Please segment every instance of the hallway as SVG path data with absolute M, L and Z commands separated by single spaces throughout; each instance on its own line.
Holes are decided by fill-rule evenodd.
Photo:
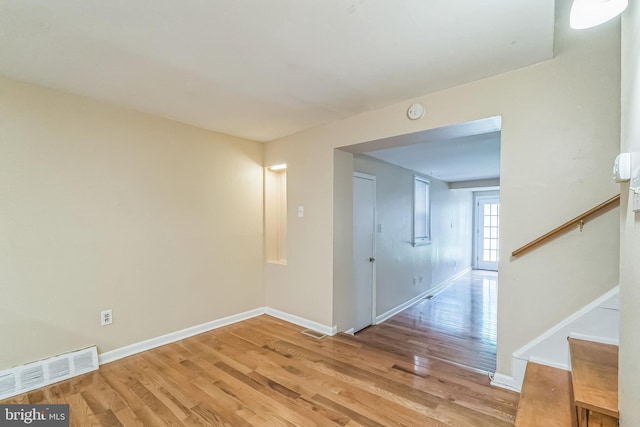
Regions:
M 497 272 L 474 270 L 455 281 L 444 290 L 431 299 L 426 298 L 383 323 L 368 328 L 355 335 L 373 347 L 407 357 L 423 357 L 434 358 L 486 372 L 495 372 L 496 366 L 497 312 Z

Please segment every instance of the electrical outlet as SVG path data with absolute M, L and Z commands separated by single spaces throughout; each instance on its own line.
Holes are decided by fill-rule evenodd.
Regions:
M 101 311 L 100 315 L 101 319 L 101 326 L 105 326 L 110 325 L 113 323 L 113 314 L 111 308 L 107 310 Z

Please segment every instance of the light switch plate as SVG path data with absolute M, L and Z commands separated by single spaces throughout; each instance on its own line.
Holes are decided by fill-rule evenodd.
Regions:
M 632 208 L 634 212 L 640 212 L 640 168 L 633 170 L 631 182 L 631 188 L 632 192 L 630 196 L 632 200 Z

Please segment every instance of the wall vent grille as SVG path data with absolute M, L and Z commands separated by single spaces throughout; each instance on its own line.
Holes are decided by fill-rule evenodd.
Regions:
M 98 358 L 96 345 L 87 348 L 55 356 L 50 358 L 0 371 L 0 400 L 20 394 L 64 380 L 90 372 L 98 369 Z

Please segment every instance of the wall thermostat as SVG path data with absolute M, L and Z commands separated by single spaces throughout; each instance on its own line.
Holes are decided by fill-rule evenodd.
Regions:
M 631 153 L 620 153 L 616 158 L 614 163 L 613 172 L 613 177 L 616 182 L 623 182 L 627 181 L 631 179 Z
M 425 113 L 425 109 L 423 105 L 418 103 L 414 103 L 408 108 L 407 113 L 408 118 L 412 120 L 416 120 L 421 118 L 423 117 Z

